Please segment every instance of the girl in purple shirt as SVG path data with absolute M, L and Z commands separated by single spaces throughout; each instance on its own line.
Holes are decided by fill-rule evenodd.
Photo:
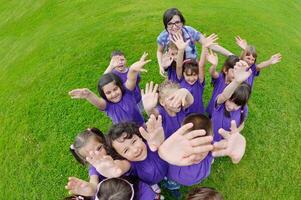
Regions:
M 247 107 L 247 103 L 251 94 L 251 86 L 247 83 L 242 83 L 249 78 L 252 73 L 251 69 L 248 68 L 248 64 L 244 61 L 240 61 L 235 65 L 234 72 L 234 79 L 224 90 L 216 99 L 213 113 L 212 118 L 213 125 L 214 129 L 214 141 L 220 141 L 221 137 L 218 131 L 221 128 L 228 130 L 230 129 L 232 119 L 233 121 L 234 119 L 236 123 L 242 130 L 244 123 L 248 111 Z
M 105 112 L 112 120 L 114 124 L 121 122 L 134 122 L 140 125 L 144 125 L 144 120 L 137 106 L 134 102 L 136 102 L 133 92 L 136 86 L 137 79 L 137 75 L 140 71 L 144 71 L 143 66 L 151 60 L 146 60 L 147 53 L 144 53 L 140 60 L 135 63 L 130 67 L 128 75 L 127 80 L 124 85 L 118 76 L 112 73 L 104 74 L 100 79 L 98 85 L 98 90 L 101 97 L 99 97 L 88 89 L 86 88 L 80 89 L 76 89 L 69 92 L 69 95 L 73 98 L 82 98 L 88 100 L 91 104 L 95 105 L 98 109 Z

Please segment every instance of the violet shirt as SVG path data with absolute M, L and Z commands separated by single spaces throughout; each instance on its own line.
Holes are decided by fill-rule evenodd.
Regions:
M 103 176 L 96 170 L 96 168 L 91 165 L 90 164 L 89 171 L 89 176 L 96 175 L 98 176 L 99 180 L 99 182 L 107 178 Z
M 223 92 L 223 91 L 227 85 L 225 82 L 225 78 L 223 73 L 221 72 L 218 77 L 217 79 L 212 78 L 211 82 L 214 88 L 212 94 L 211 98 L 207 106 L 206 111 L 211 119 L 212 115 L 214 108 L 214 103 L 217 96 Z
M 136 101 L 136 103 L 139 103 L 140 102 L 142 97 L 141 96 L 141 92 L 139 86 L 139 85 L 141 78 L 140 74 L 138 74 L 136 85 L 135 89 L 134 90 L 135 97 Z M 123 85 L 126 82 L 127 78 L 127 77 L 129 70 L 130 69 L 126 68 L 126 72 L 122 73 L 114 69 L 112 70 L 112 74 L 113 73 L 120 77 L 122 81 Z
M 165 140 L 171 135 L 175 132 L 180 128 L 183 121 L 186 115 L 185 111 L 182 108 L 177 114 L 176 112 L 176 116 L 170 116 L 164 108 L 160 105 L 158 105 L 157 108 L 159 112 L 159 113 L 162 117 L 162 124 L 164 131 L 165 136 Z
M 156 196 L 156 193 L 152 190 L 151 186 L 147 184 L 142 181 L 139 181 L 138 186 L 138 195 L 135 195 L 135 199 L 138 200 L 154 200 Z
M 255 77 L 259 76 L 260 72 L 256 70 L 256 64 L 252 64 L 254 65 L 251 65 L 250 69 L 252 70 L 252 74 L 250 76 L 246 81 L 251 87 L 252 89 L 253 87 Z
M 167 71 L 168 80 L 170 80 L 176 83 L 179 83 L 180 82 L 178 78 L 177 77 L 176 71 L 176 67 L 171 66 L 173 65 L 170 66 L 166 69 L 164 70 Z
M 194 100 L 193 104 L 189 107 L 187 108 L 186 115 L 193 113 L 204 114 L 204 109 L 203 98 L 203 93 L 205 85 L 205 81 L 204 80 L 202 84 L 198 79 L 193 85 L 188 84 L 185 80 L 183 77 L 180 83 L 181 88 L 185 88 L 186 89 L 191 93 L 194 98 Z
M 137 106 L 136 101 L 134 96 L 134 92 L 129 90 L 125 88 L 125 91 L 121 99 L 118 103 L 113 103 L 109 101 L 106 101 L 106 107 L 104 111 L 105 111 L 108 116 L 112 119 L 113 123 L 114 124 L 115 124 L 123 122 L 135 122 L 140 126 L 144 124 L 144 120 Z
M 181 166 L 169 165 L 167 177 L 169 179 L 175 181 L 180 184 L 185 186 L 189 186 L 194 185 L 199 183 L 209 176 L 211 169 L 211 165 L 213 157 L 212 156 L 210 151 L 207 156 L 200 162 L 198 164 L 194 164 L 189 166 Z
M 247 104 L 243 109 L 239 109 L 235 111 L 229 112 L 230 116 L 231 117 L 227 117 L 225 114 L 225 103 L 218 105 L 215 106 L 212 116 L 211 120 L 212 122 L 214 134 L 214 140 L 215 142 L 219 141 L 223 138 L 218 132 L 219 129 L 222 128 L 226 130 L 226 131 L 230 131 L 231 123 L 232 120 L 235 120 L 237 127 L 241 125 L 243 123 L 242 118 L 246 119 L 248 112 L 248 108 Z
M 153 152 L 149 149 L 147 145 L 147 157 L 145 160 L 141 161 L 131 161 L 131 170 L 130 168 L 129 174 L 136 176 L 142 181 L 150 185 L 156 184 L 160 182 L 166 175 L 168 168 L 168 164 L 160 158 L 157 151 Z

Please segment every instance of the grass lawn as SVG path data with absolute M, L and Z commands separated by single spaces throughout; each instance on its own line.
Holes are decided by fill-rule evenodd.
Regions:
M 247 140 L 247 150 L 244 158 L 239 165 L 233 165 L 228 158 L 215 159 L 210 177 L 199 185 L 214 187 L 222 193 L 226 199 L 301 199 L 301 141 L 299 136 L 301 128 L 301 58 L 301 2 L 296 0 L 262 1 L 258 0 L 240 1 L 236 0 L 224 1 L 219 0 L 207 1 L 201 0 L 185 1 L 143 1 L 75 0 L 71 1 L 21 0 L 1 1 L 0 8 L 0 173 L 0 199 L 61 199 L 68 194 L 64 188 L 68 176 L 76 176 L 87 180 L 87 170 L 78 164 L 69 152 L 69 147 L 77 133 L 88 127 L 97 127 L 106 132 L 111 124 L 109 119 L 84 100 L 71 100 L 67 92 L 78 87 L 87 87 L 95 92 L 98 79 L 108 65 L 110 52 L 115 49 L 124 50 L 129 63 L 133 63 L 146 50 L 153 61 L 147 65 L 148 73 L 142 75 L 141 88 L 147 82 L 152 80 L 158 83 L 163 80 L 159 75 L 156 59 L 156 37 L 163 30 L 162 15 L 167 8 L 178 7 L 183 13 L 189 25 L 208 35 L 214 32 L 218 34 L 220 44 L 235 53 L 240 52 L 234 41 L 234 36 L 239 35 L 257 47 L 259 62 L 269 58 L 274 53 L 281 52 L 283 57 L 282 62 L 263 71 L 255 81 L 255 86 L 249 105 L 250 113 L 243 133 Z M 212 91 L 207 73 L 207 82 L 204 98 L 207 103 Z M 220 65 L 224 60 L 223 56 L 219 56 Z M 183 188 L 185 192 L 190 188 Z

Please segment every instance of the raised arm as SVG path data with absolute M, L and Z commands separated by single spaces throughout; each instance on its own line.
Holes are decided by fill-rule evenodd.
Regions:
M 242 50 L 245 50 L 247 48 L 248 44 L 246 40 L 241 38 L 240 36 L 237 36 L 235 37 L 236 43 Z
M 103 74 L 106 74 L 112 72 L 113 69 L 118 66 L 118 58 L 115 56 L 114 55 L 111 59 L 109 66 L 107 67 Z
M 183 62 L 185 49 L 188 45 L 189 41 L 188 39 L 185 43 L 182 36 L 182 34 L 178 33 L 171 35 L 171 41 L 177 46 L 178 50 L 176 65 L 176 71 L 177 77 L 179 80 L 182 78 L 183 66 Z
M 265 68 L 269 66 L 277 63 L 281 61 L 282 57 L 283 56 L 279 53 L 276 54 L 271 56 L 269 60 L 262 62 L 256 66 L 256 70 L 259 71 L 260 71 Z
M 234 67 L 234 79 L 224 90 L 218 97 L 217 100 L 217 104 L 221 104 L 228 100 L 232 95 L 238 86 L 249 77 L 252 73 L 251 69 L 247 70 L 248 66 L 248 64 L 247 63 L 243 61 L 238 61 Z
M 157 90 L 158 88 L 158 84 L 155 84 L 151 81 L 150 83 L 146 83 L 145 90 L 145 92 L 142 88 L 141 92 L 142 100 L 144 109 L 148 116 L 149 116 L 152 114 L 153 114 L 157 117 L 159 115 L 159 111 L 157 109 L 158 98 L 158 94 Z
M 218 36 L 214 33 L 208 37 L 203 40 L 203 43 L 201 55 L 199 63 L 199 79 L 200 83 L 204 83 L 203 82 L 205 78 L 205 68 L 206 56 L 208 53 L 208 47 L 212 45 L 216 45 L 218 43 L 214 43 L 218 40 Z
M 178 107 L 180 104 L 185 109 L 189 107 L 189 106 L 193 104 L 194 100 L 194 98 L 190 92 L 186 89 L 184 88 L 180 88 L 182 89 L 179 89 L 171 95 L 168 98 L 172 100 L 170 104 L 171 104 L 172 107 Z
M 106 106 L 106 101 L 103 99 L 99 97 L 94 93 L 88 89 L 86 88 L 83 88 L 79 89 L 75 89 L 69 92 L 69 96 L 70 95 L 72 99 L 85 99 L 102 111 L 105 110 Z
M 147 70 L 143 69 L 144 65 L 150 62 L 152 60 L 146 60 L 146 58 L 148 55 L 148 54 L 144 52 L 144 53 L 140 59 L 140 60 L 132 64 L 129 70 L 127 77 L 127 81 L 125 82 L 125 86 L 128 90 L 132 91 L 134 90 L 136 86 L 137 78 L 139 72 L 147 72 Z
M 67 185 L 65 187 L 69 192 L 69 194 L 77 195 L 88 196 L 94 196 L 97 190 L 96 188 L 97 184 L 94 186 L 93 184 L 78 178 L 74 177 L 70 177 L 69 176 Z
M 163 68 L 162 64 L 162 60 L 164 47 L 159 44 L 158 43 L 157 52 L 157 59 L 159 67 L 159 72 L 161 76 L 166 77 L 164 68 Z
M 216 52 L 221 54 L 225 56 L 233 55 L 234 54 L 223 47 L 217 44 L 212 44 L 209 48 Z M 203 41 L 205 38 L 205 36 L 201 35 L 200 40 L 198 42 L 202 45 L 203 45 Z
M 218 73 L 216 69 L 218 62 L 218 57 L 216 53 L 212 52 L 212 50 L 209 50 L 207 54 L 207 60 L 211 65 L 209 69 L 209 72 L 211 76 L 213 79 L 217 79 L 219 76 L 219 71 Z

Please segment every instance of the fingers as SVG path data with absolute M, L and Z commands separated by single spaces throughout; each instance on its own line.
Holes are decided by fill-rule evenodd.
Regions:
M 228 139 L 230 136 L 230 132 L 227 131 L 221 128 L 218 130 L 218 132 L 224 139 Z
M 149 138 L 149 133 L 142 127 L 140 127 L 139 130 L 140 133 L 143 138 L 147 141 Z
M 191 131 L 185 134 L 185 138 L 189 140 L 193 139 L 194 138 L 203 136 L 207 133 L 206 132 L 205 130 L 194 130 L 192 131 Z
M 213 139 L 212 136 L 208 136 L 204 137 L 198 137 L 191 140 L 190 143 L 192 147 L 196 147 L 202 145 L 211 143 Z
M 149 86 L 148 90 L 149 88 L 148 93 L 152 93 L 153 88 L 153 84 L 154 84 L 152 80 L 149 85 Z
M 236 121 L 235 120 L 231 120 L 231 125 L 230 129 L 232 134 L 238 132 L 238 127 L 237 129 Z
M 207 144 L 209 145 L 205 145 L 193 147 L 192 152 L 193 153 L 197 154 L 201 153 L 205 153 L 213 150 L 213 145 L 211 144 Z
M 145 94 L 148 94 L 149 92 L 149 85 L 151 84 L 147 83 L 146 82 L 145 90 Z
M 144 96 L 145 95 L 144 90 L 145 89 L 141 89 L 141 96 Z
M 214 157 L 218 157 L 227 156 L 227 151 L 225 150 L 219 150 L 215 151 L 212 151 L 212 156 Z
M 222 141 L 216 142 L 213 144 L 215 150 L 216 149 L 223 149 L 227 148 L 228 144 L 229 143 L 225 140 L 220 140 Z
M 181 135 L 183 135 L 187 133 L 187 131 L 193 127 L 193 124 L 191 123 L 187 123 L 189 124 L 186 124 L 179 128 L 174 134 Z
M 193 164 L 195 160 L 196 156 L 197 155 L 193 154 L 192 155 L 185 157 L 181 159 L 181 166 L 189 166 Z
M 152 92 L 155 93 L 157 92 L 158 88 L 158 84 L 155 84 L 155 85 Z

